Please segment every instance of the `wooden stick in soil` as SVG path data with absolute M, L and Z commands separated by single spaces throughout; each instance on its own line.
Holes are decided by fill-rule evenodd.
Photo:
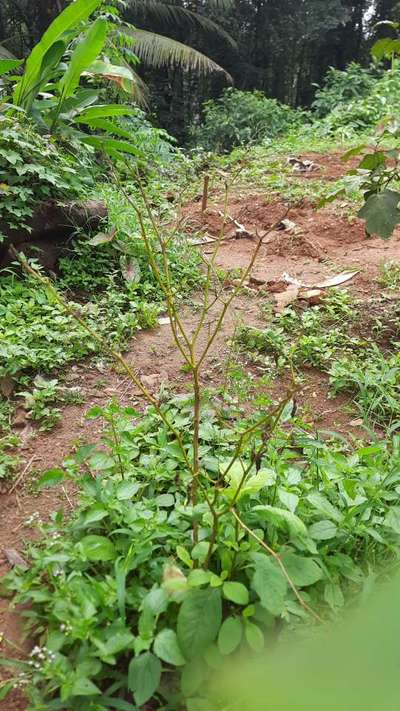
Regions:
M 207 208 L 208 203 L 209 185 L 210 178 L 209 174 L 205 174 L 204 177 L 203 186 L 202 203 L 201 210 L 202 214 L 204 214 Z

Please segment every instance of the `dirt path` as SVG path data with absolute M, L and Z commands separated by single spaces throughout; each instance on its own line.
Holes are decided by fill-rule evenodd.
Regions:
M 351 221 L 340 214 L 340 207 L 336 206 L 317 211 L 310 203 L 292 209 L 288 217 L 296 226 L 291 230 L 273 232 L 262 247 L 253 272 L 258 281 L 279 280 L 284 272 L 310 284 L 347 269 L 359 269 L 360 273 L 349 287 L 355 298 L 367 301 L 380 290 L 377 281 L 380 265 L 390 260 L 400 260 L 400 231 L 387 243 L 379 239 L 366 239 L 362 222 L 356 219 Z M 85 396 L 85 405 L 66 407 L 61 423 L 51 433 L 32 436 L 27 430 L 23 453 L 27 468 L 23 479 L 12 493 L 0 495 L 0 575 L 6 572 L 8 565 L 1 552 L 8 548 L 22 549 L 25 540 L 32 535 L 25 523 L 37 511 L 43 520 L 60 506 L 69 509 L 75 492 L 58 490 L 36 495 L 31 492 L 28 484 L 34 470 L 42 470 L 59 464 L 77 440 L 96 440 L 100 437 L 99 422 L 85 419 L 85 413 L 93 404 L 104 405 L 115 395 L 123 404 L 134 404 L 144 408 L 143 399 L 127 378 L 108 365 L 99 370 L 92 362 L 83 362 L 67 371 L 66 384 L 81 386 Z M 133 341 L 126 357 L 144 379 L 150 389 L 157 391 L 161 383 L 177 392 L 184 392 L 188 384 L 188 377 L 182 369 L 182 359 L 175 346 L 168 325 L 149 331 L 140 332 Z M 210 352 L 203 375 L 203 386 L 220 386 L 224 379 L 224 365 L 229 349 L 229 341 L 237 324 L 262 325 L 260 305 L 269 295 L 260 287 L 242 296 L 230 310 L 223 328 Z M 348 432 L 350 417 L 344 408 L 349 398 L 327 399 L 326 379 L 320 373 L 309 370 L 300 400 L 303 412 L 316 426 Z M 267 230 L 286 210 L 286 205 L 278 200 L 270 202 L 259 193 L 252 195 L 240 193 L 229 200 L 228 214 L 243 226 L 249 234 Z M 227 241 L 222 244 L 218 258 L 218 265 L 225 270 L 246 267 L 256 244 L 252 239 L 235 238 L 235 224 L 229 220 L 224 229 Z M 205 218 L 200 213 L 198 202 L 188 205 L 184 211 L 188 227 L 215 237 L 222 227 L 221 204 L 211 200 Z M 1 646 L 1 636 L 16 642 L 21 639 L 18 618 L 7 610 L 7 602 L 0 600 L 0 650 L 2 654 L 11 654 L 5 645 Z M 330 180 L 342 175 L 344 170 L 338 156 L 328 156 L 321 170 L 313 176 Z M 25 708 L 23 700 L 16 695 L 0 703 L 0 711 L 18 710 Z M 188 330 L 193 329 L 197 322 L 195 303 L 183 310 L 182 317 Z M 273 390 L 283 392 L 284 378 L 273 386 Z M 206 254 L 211 248 L 206 245 L 202 248 Z M 216 316 L 210 313 L 210 326 Z M 303 179 L 313 179 L 311 173 Z

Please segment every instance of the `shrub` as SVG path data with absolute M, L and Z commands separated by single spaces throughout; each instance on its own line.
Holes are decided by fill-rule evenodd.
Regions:
M 1 232 L 1 222 L 12 228 L 19 229 L 25 227 L 34 210 L 37 203 L 51 198 L 59 201 L 78 199 L 85 195 L 93 188 L 95 178 L 92 161 L 92 150 L 82 145 L 75 154 L 61 147 L 49 136 L 40 136 L 30 122 L 8 118 L 0 115 L 0 242 L 2 237 Z
M 204 120 L 201 126 L 192 128 L 191 134 L 193 142 L 208 150 L 220 152 L 228 151 L 236 146 L 262 141 L 267 138 L 272 138 L 283 133 L 298 123 L 305 114 L 297 112 L 273 99 L 268 98 L 260 91 L 250 92 L 231 89 L 227 89 L 219 99 L 206 102 L 204 106 Z
M 344 71 L 330 67 L 326 75 L 324 85 L 317 90 L 312 107 L 318 117 L 324 117 L 339 106 L 355 100 L 365 98 L 370 94 L 374 87 L 380 74 L 373 68 L 366 69 L 352 61 Z
M 261 469 L 251 468 L 243 488 L 239 489 L 244 470 L 252 460 L 250 445 L 228 474 L 224 473 L 240 433 L 247 426 L 242 417 L 226 420 L 209 407 L 200 426 L 201 460 L 209 481 L 195 507 L 186 500 L 190 477 L 180 448 L 152 408 L 144 416 L 113 404 L 104 409 L 93 408 L 88 416 L 105 418 L 106 428 L 103 446 L 83 445 L 64 462 L 63 468 L 45 473 L 40 484 L 48 487 L 71 476 L 81 488 L 81 502 L 68 521 L 59 510 L 47 526 L 38 522 L 41 535 L 28 551 L 30 565 L 26 570 L 18 567 L 7 577 L 6 587 L 16 594 L 16 603 L 25 605 L 31 633 L 37 634 L 39 647 L 34 648 L 29 662 L 17 662 L 23 673 L 6 684 L 27 685 L 32 710 L 66 708 L 76 711 L 137 708 L 152 700 L 151 709 L 215 709 L 207 700 L 207 679 L 226 657 L 237 658 L 242 652 L 261 652 L 266 642 L 269 648 L 281 629 L 303 622 L 307 615 L 276 561 L 257 542 L 265 540 L 275 548 L 304 601 L 328 617 L 343 607 L 345 600 L 361 592 L 371 577 L 370 560 L 386 565 L 395 558 L 399 537 L 399 513 L 395 505 L 400 478 L 398 438 L 350 452 L 340 440 L 324 442 L 297 428 L 280 428 L 268 443 Z M 174 426 L 181 428 L 186 449 L 190 447 L 193 418 L 191 403 L 178 398 L 162 406 Z M 206 500 L 218 490 L 219 523 L 216 537 Z M 192 527 L 197 520 L 200 542 L 193 543 Z M 233 505 L 247 529 L 234 524 Z M 256 538 L 247 535 L 251 527 L 257 531 Z

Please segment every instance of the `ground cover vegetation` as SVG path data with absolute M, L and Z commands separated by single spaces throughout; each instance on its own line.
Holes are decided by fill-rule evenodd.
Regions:
M 255 92 L 232 88 L 206 103 L 201 123 L 191 117 L 186 151 L 162 129 L 156 129 L 136 103 L 140 87 L 136 53 L 154 64 L 165 63 L 176 78 L 175 45 L 165 45 L 161 58 L 149 57 L 130 23 L 141 17 L 146 32 L 166 17 L 182 32 L 189 22 L 194 46 L 205 50 L 199 32 L 223 32 L 234 14 L 256 16 L 259 28 L 274 17 L 275 3 L 257 8 L 217 4 L 207 15 L 165 5 L 145 11 L 131 3 L 76 2 L 60 6 L 52 23 L 46 2 L 2 9 L 4 27 L 16 30 L 24 51 L 34 47 L 25 63 L 10 56 L 9 41 L 0 62 L 2 107 L 0 118 L 0 239 L 9 247 L 11 229 L 28 231 L 39 203 L 102 200 L 108 214 L 94 231 L 76 226 L 57 261 L 56 272 L 45 268 L 39 252 L 25 254 L 11 248 L 11 259 L 0 275 L 0 479 L 14 478 L 20 464 L 13 409 L 23 406 L 29 420 L 45 431 L 57 426 L 65 404 L 81 404 L 85 393 L 62 382 L 66 365 L 89 356 L 106 358 L 143 395 L 145 406 L 122 405 L 116 400 L 88 409 L 87 419 L 101 424 L 101 439 L 71 443 L 71 453 L 37 478 L 36 491 L 72 486 L 78 492 L 73 511 L 55 510 L 45 523 L 35 516 L 25 525 L 36 529 L 23 554 L 29 565 L 18 563 L 1 582 L 1 593 L 20 607 L 33 647 L 16 659 L 2 658 L 1 665 L 12 671 L 0 684 L 0 699 L 23 690 L 29 711 L 60 709 L 99 711 L 149 708 L 196 711 L 224 708 L 218 689 L 219 672 L 228 661 L 255 659 L 295 628 L 308 632 L 325 621 L 336 620 L 378 582 L 388 580 L 397 567 L 400 529 L 398 300 L 399 264 L 385 261 L 378 276 L 385 295 L 369 299 L 368 308 L 349 291 L 333 289 L 312 309 L 296 303 L 272 316 L 270 297 L 257 299 L 265 323 L 236 329 L 225 364 L 224 382 L 205 389 L 203 379 L 210 354 L 235 300 L 249 293 L 251 273 L 266 239 L 281 227 L 292 205 L 345 200 L 348 215 L 363 217 L 368 234 L 389 239 L 399 221 L 396 112 L 399 87 L 397 24 L 373 49 L 373 65 L 331 68 L 306 110 L 297 108 L 307 81 L 318 80 L 312 67 L 328 34 L 333 50 L 346 35 L 346 58 L 359 60 L 367 45 L 364 14 L 368 3 L 310 3 L 309 9 L 285 3 L 303 28 L 302 41 L 292 43 L 287 82 L 273 99 L 261 91 L 271 86 L 274 64 L 270 64 L 261 85 L 251 79 L 261 46 L 248 48 L 246 79 Z M 283 199 L 282 215 L 256 236 L 247 262 L 229 273 L 219 267 L 230 194 L 251 188 L 271 201 Z M 153 392 L 123 352 L 139 329 L 156 326 L 160 314 L 166 315 L 186 379 L 184 389 Z M 361 432 L 351 437 L 315 426 L 297 404 L 310 371 L 324 378 L 331 397 L 344 393 Z M 192 243 L 203 239 L 204 232 L 190 230 L 180 210 L 186 201 L 206 209 L 208 180 L 223 199 L 222 226 L 207 256 Z M 326 154 L 334 148 L 359 162 L 347 178 L 307 180 L 293 172 L 290 156 L 307 153 Z M 195 74 L 196 55 L 191 53 L 191 69 L 179 75 L 176 98 L 196 87 L 199 102 L 208 80 Z M 196 321 L 187 326 L 181 314 L 183 301 L 196 290 Z M 281 39 L 270 35 L 266 44 L 277 63 Z M 377 2 L 374 19 L 384 19 L 382 3 Z M 239 46 L 248 34 L 241 30 Z

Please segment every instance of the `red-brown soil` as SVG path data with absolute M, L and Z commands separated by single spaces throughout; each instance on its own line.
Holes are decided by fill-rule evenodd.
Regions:
M 202 216 L 198 202 L 185 206 L 183 213 L 183 224 L 196 235 L 224 236 L 217 259 L 217 265 L 225 270 L 245 268 L 250 260 L 259 236 L 267 232 L 252 274 L 260 282 L 281 279 L 284 272 L 310 285 L 343 271 L 360 270 L 358 275 L 346 286 L 355 297 L 367 302 L 381 291 L 378 282 L 380 264 L 392 260 L 400 260 L 400 230 L 388 242 L 366 238 L 363 224 L 359 219 L 347 220 L 334 205 L 317 211 L 312 204 L 306 202 L 288 211 L 288 205 L 276 199 L 272 202 L 262 195 L 242 194 L 230 197 L 227 214 L 242 225 L 248 234 L 245 238 L 235 239 L 236 225 L 229 219 L 224 223 L 219 211 L 223 210 L 221 199 L 211 197 L 206 213 Z M 85 420 L 85 411 L 93 404 L 104 404 L 116 395 L 125 404 L 145 405 L 141 394 L 124 375 L 107 364 L 100 370 L 92 363 L 83 362 L 67 371 L 66 383 L 80 386 L 85 394 L 85 405 L 66 407 L 61 423 L 50 434 L 36 434 L 26 428 L 23 455 L 29 465 L 19 486 L 11 493 L 0 495 L 0 575 L 9 568 L 1 553 L 7 548 L 23 549 L 24 541 L 32 535 L 32 529 L 23 524 L 29 516 L 37 510 L 43 520 L 61 506 L 68 510 L 73 504 L 74 491 L 62 489 L 36 495 L 31 493 L 28 485 L 34 471 L 58 465 L 77 440 L 92 440 L 100 437 L 99 422 Z M 183 392 L 188 385 L 188 377 L 182 369 L 183 361 L 173 342 L 168 325 L 153 330 L 140 332 L 132 342 L 126 358 L 148 381 L 149 387 L 156 391 L 161 383 L 177 392 Z M 310 369 L 305 376 L 305 385 L 299 396 L 299 404 L 305 418 L 317 428 L 360 434 L 352 422 L 356 416 L 347 410 L 349 398 L 328 399 L 326 377 Z M 223 328 L 209 354 L 203 376 L 203 386 L 220 385 L 224 382 L 224 365 L 229 349 L 229 340 L 237 324 L 257 325 L 262 323 L 260 305 L 268 296 L 261 287 L 243 295 L 230 309 Z M 18 617 L 7 610 L 7 601 L 0 601 L 0 653 L 5 656 L 13 654 L 1 637 L 21 645 L 21 632 Z M 306 155 L 320 166 L 320 170 L 301 175 L 306 179 L 337 179 L 347 170 L 336 154 L 322 156 Z M 0 704 L 0 711 L 21 711 L 26 705 L 18 692 Z M 189 330 L 195 328 L 197 322 L 196 309 L 190 304 L 183 309 L 181 316 Z M 291 231 L 269 231 L 272 225 L 285 217 L 296 224 Z M 287 384 L 284 378 L 272 386 L 272 393 L 281 394 Z M 213 247 L 207 244 L 199 247 L 207 256 Z M 215 321 L 215 314 L 209 313 L 210 327 Z

